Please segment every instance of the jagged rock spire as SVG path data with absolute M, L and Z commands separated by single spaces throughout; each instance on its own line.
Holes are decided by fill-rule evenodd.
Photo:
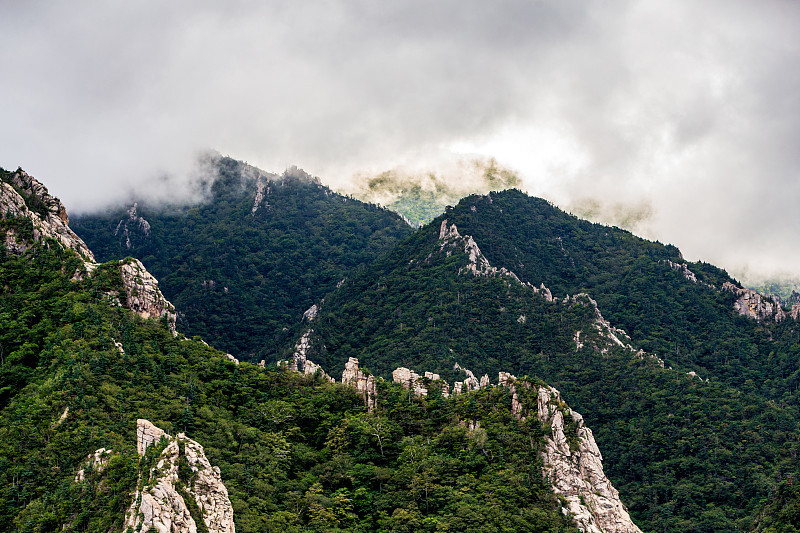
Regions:
M 123 529 L 130 528 L 134 531 L 146 531 L 153 528 L 160 533 L 196 533 L 198 528 L 186 498 L 193 499 L 204 523 L 209 533 L 235 533 L 233 510 L 226 487 L 222 482 L 219 468 L 210 464 L 200 444 L 180 433 L 174 438 L 147 420 L 139 419 L 137 423 L 137 450 L 142 457 L 148 448 L 166 439 L 167 443 L 148 472 L 141 472 L 142 481 L 127 512 Z M 185 459 L 191 473 L 189 479 L 180 479 L 178 466 L 181 458 Z

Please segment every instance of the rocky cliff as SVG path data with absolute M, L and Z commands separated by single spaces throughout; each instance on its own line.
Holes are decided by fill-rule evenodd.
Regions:
M 77 269 L 72 278 L 77 281 L 92 273 L 97 266 L 94 256 L 82 239 L 69 228 L 67 211 L 58 199 L 50 195 L 46 187 L 23 170 L 19 169 L 2 177 L 0 184 L 0 220 L 4 221 L 0 242 L 5 248 L 7 253 L 18 255 L 23 254 L 37 244 L 45 243 L 47 239 L 53 239 L 64 247 L 77 253 L 83 261 L 83 265 Z M 166 318 L 169 327 L 175 334 L 175 309 L 159 290 L 157 281 L 137 259 L 128 258 L 120 263 L 119 268 L 124 294 L 114 295 L 121 305 L 135 312 L 144 318 Z M 32 224 L 30 232 L 15 222 Z M 132 220 L 136 220 L 135 207 L 129 214 Z M 142 219 L 137 223 L 141 226 L 147 222 Z
M 171 331 L 175 334 L 176 315 L 174 306 L 164 297 L 158 286 L 158 282 L 146 269 L 138 259 L 126 259 L 119 267 L 126 299 L 124 306 L 145 318 L 166 318 L 167 324 Z
M 454 369 L 462 371 L 467 376 L 464 382 L 456 382 L 452 394 L 467 394 L 472 391 L 494 386 L 507 388 L 511 394 L 511 411 L 520 421 L 535 415 L 544 427 L 548 428 L 542 453 L 543 475 L 551 484 L 555 493 L 562 497 L 564 502 L 563 514 L 571 517 L 577 528 L 586 533 L 641 533 L 640 529 L 633 523 L 616 490 L 604 473 L 601 454 L 590 429 L 584 425 L 582 416 L 568 407 L 563 401 L 559 391 L 551 387 L 537 385 L 504 372 L 499 372 L 497 385 L 493 385 L 485 374 L 479 381 L 471 371 L 456 364 Z M 408 368 L 400 367 L 392 372 L 393 381 L 402 385 L 416 396 L 427 396 L 430 388 L 441 387 L 444 398 L 448 396 L 449 385 L 436 374 L 425 372 L 423 376 Z M 347 363 L 342 378 L 342 383 L 358 389 L 369 411 L 374 411 L 378 404 L 376 379 L 358 368 L 358 360 L 351 357 Z M 472 421 L 463 421 L 470 429 L 474 429 Z M 300 372 L 304 370 L 288 364 L 289 368 Z
M 139 485 L 125 519 L 124 528 L 130 528 L 134 531 L 148 531 L 153 528 L 160 533 L 196 533 L 201 519 L 208 533 L 235 533 L 233 510 L 226 488 L 221 479 L 219 468 L 211 466 L 200 444 L 180 433 L 176 437 L 172 437 L 148 421 L 141 419 L 137 421 L 137 451 L 141 457 L 148 459 L 148 449 L 152 447 L 154 456 L 147 471 L 141 471 Z
M 374 411 L 377 406 L 377 390 L 375 377 L 361 370 L 359 367 L 358 359 L 350 357 L 346 364 L 342 377 L 342 383 L 356 388 L 361 394 L 365 404 L 369 411 Z
M 21 169 L 4 176 L 0 185 L 0 221 L 12 218 L 29 220 L 33 226 L 31 238 L 36 242 L 42 242 L 48 238 L 58 241 L 66 248 L 73 250 L 87 263 L 93 264 L 95 260 L 92 253 L 86 245 L 68 226 L 69 219 L 65 208 L 58 198 L 52 197 L 44 185 Z M 16 254 L 23 253 L 34 244 L 28 241 L 27 236 L 7 225 L 5 233 L 4 243 L 7 250 Z
M 603 472 L 602 456 L 590 429 L 584 425 L 582 416 L 565 405 L 558 390 L 551 387 L 538 387 L 537 395 L 538 419 L 549 430 L 542 455 L 544 475 L 552 484 L 554 491 L 565 499 L 566 507 L 562 511 L 569 512 L 579 530 L 589 533 L 641 533 L 640 529 L 633 523 L 616 490 Z M 514 377 L 507 377 L 506 382 L 514 384 Z M 536 388 L 524 382 L 525 387 Z M 520 411 L 520 416 L 526 415 Z
M 732 283 L 728 282 L 723 284 L 722 289 L 733 293 L 737 298 L 733 306 L 734 310 L 743 316 L 760 321 L 765 320 L 773 320 L 780 323 L 787 316 L 781 307 L 780 303 L 767 296 L 761 294 L 755 290 L 738 287 Z M 796 313 L 790 313 L 791 318 L 796 318 Z

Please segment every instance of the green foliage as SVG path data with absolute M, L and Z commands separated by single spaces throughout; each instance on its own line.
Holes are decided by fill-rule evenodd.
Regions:
M 596 301 L 605 318 L 628 333 L 636 347 L 661 357 L 668 366 L 697 373 L 705 378 L 716 379 L 741 390 L 756 393 L 768 399 L 798 405 L 800 345 L 795 321 L 759 322 L 738 315 L 733 309 L 734 294 L 720 290 L 724 282 L 735 282 L 726 272 L 706 263 L 686 263 L 700 283 L 691 283 L 667 262 L 684 263 L 677 248 L 639 238 L 624 230 L 583 221 L 559 210 L 544 200 L 529 197 L 518 191 L 505 191 L 497 194 L 468 197 L 445 215 L 450 223 L 456 223 L 461 233 L 472 235 L 492 265 L 510 269 L 523 281 L 538 286 L 543 283 L 557 296 L 586 292 Z
M 378 411 L 368 414 L 354 389 L 313 377 L 248 363 L 234 364 L 220 352 L 182 336 L 174 337 L 159 321 L 145 320 L 111 303 L 104 293 L 115 284 L 117 263 L 105 264 L 84 281 L 69 281 L 79 261 L 70 251 L 60 256 L 55 247 L 38 246 L 24 256 L 0 258 L 2 337 L 5 357 L 0 369 L 4 395 L 0 418 L 0 522 L 10 531 L 119 531 L 140 473 L 143 486 L 156 480 L 148 475 L 167 439 L 150 448 L 140 461 L 135 450 L 137 418 L 146 418 L 172 435 L 186 427 L 185 413 L 191 413 L 190 436 L 201 442 L 211 463 L 219 467 L 234 507 L 237 531 L 409 531 L 525 531 L 574 532 L 543 479 L 539 459 L 540 428 L 519 422 L 510 414 L 510 397 L 500 388 L 446 401 L 439 395 L 414 401 L 401 386 L 381 381 L 382 401 Z M 85 481 L 75 482 L 76 470 L 101 446 L 113 451 L 106 466 L 85 469 Z M 186 490 L 193 481 L 190 467 L 179 458 L 179 485 L 197 523 L 200 512 Z M 480 429 L 467 431 L 464 421 L 479 423 Z
M 795 485 L 795 478 L 791 477 L 785 483 L 781 485 L 777 494 L 773 501 L 768 504 L 760 516 L 754 531 L 768 533 L 796 533 L 800 532 L 800 487 Z
M 211 344 L 244 360 L 270 359 L 294 334 L 301 323 L 303 312 L 321 299 L 355 268 L 369 262 L 408 235 L 412 231 L 395 213 L 337 194 L 309 179 L 287 176 L 269 178 L 262 203 L 253 214 L 256 180 L 246 172 L 244 164 L 224 157 L 218 162 L 216 179 L 204 186 L 207 198 L 189 206 L 138 204 L 138 214 L 148 220 L 149 230 L 139 221 L 131 221 L 124 208 L 105 213 L 73 217 L 71 224 L 102 262 L 135 254 L 159 281 L 162 292 L 177 308 L 179 329 L 190 336 L 199 335 Z
M 797 372 L 797 334 L 790 323 L 766 326 L 734 315 L 732 295 L 690 283 L 662 260 L 680 261 L 676 249 L 641 240 L 626 232 L 583 223 L 543 202 L 509 190 L 489 197 L 470 197 L 445 215 L 463 234 L 473 235 L 494 266 L 512 269 L 525 281 L 556 287 L 560 296 L 587 288 L 606 317 L 638 319 L 640 340 L 632 339 L 635 347 L 671 342 L 678 335 L 697 350 L 679 359 L 688 365 L 693 355 L 706 366 L 690 363 L 713 379 L 707 382 L 681 370 L 663 369 L 657 361 L 621 347 L 611 348 L 596 330 L 596 315 L 587 298 L 551 303 L 531 288 L 503 276 L 485 277 L 458 272 L 468 264 L 460 248 L 442 248 L 438 239 L 441 218 L 421 230 L 327 297 L 314 325 L 310 358 L 336 374 L 350 356 L 384 377 L 397 366 L 439 373 L 451 382 L 465 378 L 453 370 L 454 363 L 494 377 L 499 370 L 538 377 L 562 391 L 565 401 L 584 416 L 605 458 L 606 470 L 633 516 L 645 530 L 745 531 L 783 478 L 796 470 L 798 439 L 797 408 L 793 402 Z M 692 264 L 699 279 L 718 286 L 729 277 L 710 265 Z M 761 372 L 774 377 L 762 384 L 754 379 Z M 754 354 L 742 354 L 739 346 L 759 348 Z M 584 347 L 576 350 L 575 333 L 579 330 Z M 763 361 L 758 359 L 769 346 L 776 351 Z M 650 314 L 637 307 L 650 300 Z
M 800 279 L 774 279 L 755 284 L 749 284 L 748 287 L 757 291 L 763 294 L 779 298 L 782 304 L 787 307 L 791 307 L 795 303 L 800 303 Z

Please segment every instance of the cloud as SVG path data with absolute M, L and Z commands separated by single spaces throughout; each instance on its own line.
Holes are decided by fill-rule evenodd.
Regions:
M 165 174 L 187 184 L 198 153 L 211 148 L 274 172 L 296 164 L 332 183 L 344 186 L 353 175 L 376 175 L 395 168 L 436 166 L 455 157 L 491 157 L 518 171 L 528 190 L 566 207 L 593 205 L 597 217 L 613 222 L 633 212 L 639 232 L 679 246 L 687 256 L 764 274 L 795 270 L 800 261 L 800 188 L 800 43 L 800 2 L 773 0 L 758 3 L 741 0 L 589 3 L 572 1 L 483 3 L 469 0 L 386 2 L 332 0 L 290 3 L 237 1 L 110 2 L 81 0 L 73 2 L 7 2 L 0 4 L 0 69 L 4 81 L 0 86 L 0 166 L 22 166 L 41 179 L 74 210 L 85 210 L 126 195 L 131 187 L 151 189 Z

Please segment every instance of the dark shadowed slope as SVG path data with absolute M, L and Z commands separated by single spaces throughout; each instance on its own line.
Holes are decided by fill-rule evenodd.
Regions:
M 191 205 L 150 205 L 143 203 L 121 207 L 105 213 L 74 217 L 73 227 L 102 260 L 138 257 L 160 281 L 163 292 L 176 305 L 180 327 L 189 335 L 199 335 L 213 345 L 248 361 L 269 358 L 298 329 L 303 313 L 337 285 L 350 271 L 371 261 L 413 231 L 396 213 L 339 195 L 298 169 L 291 169 L 280 176 L 266 173 L 226 157 L 213 160 L 213 180 L 199 184 L 205 200 Z

